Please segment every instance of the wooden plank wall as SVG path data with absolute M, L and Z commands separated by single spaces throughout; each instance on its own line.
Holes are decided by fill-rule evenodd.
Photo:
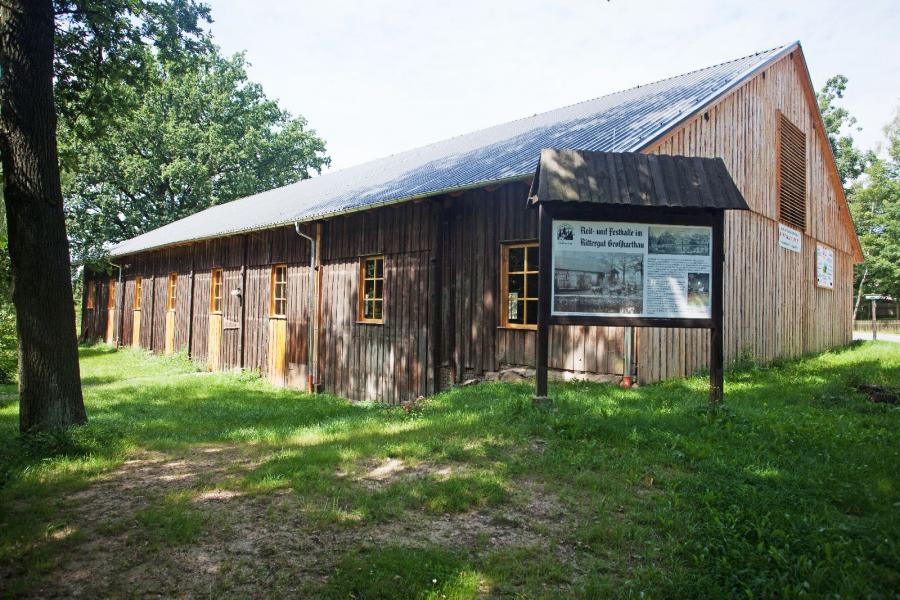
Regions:
M 425 394 L 434 389 L 430 381 L 428 320 L 429 316 L 429 276 L 433 211 L 432 203 L 419 202 L 336 218 L 323 224 L 322 255 L 322 320 L 320 332 L 320 381 L 326 390 L 354 399 L 396 403 Z M 384 324 L 357 323 L 357 301 L 359 274 L 359 257 L 368 255 L 384 255 L 385 285 Z
M 815 123 L 804 90 L 797 58 L 785 57 L 760 73 L 703 114 L 698 115 L 647 151 L 656 153 L 722 157 L 753 212 L 733 213 L 726 216 L 725 363 L 744 357 L 760 362 L 798 355 L 848 343 L 852 333 L 852 248 L 849 234 L 841 220 L 838 197 L 826 170 L 828 151 L 814 131 Z M 778 247 L 778 199 L 775 151 L 778 111 L 782 112 L 807 135 L 808 223 L 801 254 Z M 638 359 L 641 382 L 684 376 L 708 365 L 708 332 L 648 328 L 638 331 Z M 835 290 L 818 289 L 815 284 L 815 247 L 818 240 L 835 249 Z
M 81 340 L 91 342 L 101 341 L 105 337 L 108 315 L 108 284 L 110 277 L 107 273 L 96 273 L 86 269 L 84 291 L 82 299 L 82 309 Z M 87 281 L 95 282 L 93 309 L 87 309 Z
M 443 338 L 442 365 L 450 370 L 456 382 L 507 366 L 534 366 L 535 331 L 500 327 L 500 247 L 503 242 L 537 239 L 537 211 L 525 209 L 528 183 L 511 183 L 492 190 L 478 189 L 444 201 L 447 220 L 444 242 Z M 577 372 L 621 374 L 623 369 L 623 328 L 552 326 L 550 334 L 550 368 Z

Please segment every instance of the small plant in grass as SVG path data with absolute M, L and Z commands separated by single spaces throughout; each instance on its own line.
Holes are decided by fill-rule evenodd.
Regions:
M 479 574 L 461 552 L 432 547 L 421 548 L 392 545 L 384 547 L 360 547 L 352 550 L 343 556 L 326 585 L 317 595 L 323 598 L 341 599 L 352 598 L 403 598 L 428 600 L 477 598 L 485 577 Z
M 137 512 L 135 518 L 151 542 L 158 546 L 183 545 L 196 541 L 202 532 L 208 520 L 208 516 L 202 509 L 192 506 L 190 493 L 178 493 L 162 498 L 150 506 Z
M 257 369 L 241 369 L 237 375 L 237 379 L 239 382 L 246 383 L 257 381 L 261 379 L 261 372 Z

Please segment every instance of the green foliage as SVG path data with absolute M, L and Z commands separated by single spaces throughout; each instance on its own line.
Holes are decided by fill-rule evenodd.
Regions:
M 139 88 L 123 88 L 126 106 L 134 106 L 115 118 L 115 127 L 99 137 L 83 138 L 76 129 L 60 126 L 60 146 L 78 154 L 77 170 L 66 174 L 64 189 L 73 252 L 84 260 L 102 257 L 104 243 L 122 241 L 217 204 L 295 182 L 321 170 L 328 162 L 324 143 L 301 117 L 293 117 L 265 96 L 261 87 L 247 79 L 246 62 L 242 55 L 225 58 L 212 48 L 204 55 L 177 62 L 150 62 L 144 77 L 147 83 Z
M 117 118 L 135 107 L 145 88 L 150 85 L 148 65 L 156 60 L 175 61 L 202 54 L 209 48 L 209 39 L 202 26 L 211 21 L 208 6 L 194 0 L 54 0 L 56 30 L 55 35 L 54 93 L 60 126 L 70 130 L 75 139 L 83 141 L 101 138 L 117 125 Z M 76 171 L 80 148 L 69 145 L 60 147 L 60 160 L 63 171 Z
M 0 210 L 0 384 L 6 384 L 14 382 L 17 374 L 18 359 L 17 352 L 17 337 L 14 307 L 12 303 L 11 292 L 11 267 L 8 249 L 8 240 L 5 217 L 5 211 Z
M 888 158 L 874 160 L 865 172 L 868 177 L 852 186 L 849 196 L 850 208 L 865 257 L 864 265 L 857 266 L 856 273 L 857 287 L 863 272 L 867 271 L 863 292 L 889 295 L 900 299 L 900 110 L 894 118 L 885 128 L 888 145 Z
M 829 140 L 836 162 L 841 181 L 845 187 L 860 176 L 874 159 L 874 154 L 870 151 L 862 151 L 855 146 L 853 137 L 846 130 L 861 130 L 856 125 L 857 121 L 846 108 L 837 105 L 836 101 L 842 99 L 847 86 L 848 80 L 846 76 L 839 74 L 830 78 L 817 94 L 818 103 L 825 127 L 825 131 Z
M 454 389 L 425 400 L 417 412 L 283 390 L 233 374 L 197 374 L 190 361 L 102 347 L 82 348 L 82 372 L 90 423 L 57 436 L 16 437 L 16 402 L 0 403 L 0 568 L 29 564 L 9 585 L 25 595 L 64 556 L 103 546 L 105 534 L 148 542 L 150 550 L 187 558 L 206 551 L 230 528 L 272 521 L 277 531 L 323 541 L 316 573 L 329 573 L 327 582 L 300 570 L 283 590 L 271 577 L 275 556 L 253 557 L 262 576 L 231 595 L 302 595 L 323 597 L 571 597 L 644 596 L 665 597 L 891 597 L 900 583 L 900 523 L 897 519 L 900 413 L 895 406 L 873 403 L 853 389 L 862 382 L 900 388 L 900 345 L 867 343 L 805 359 L 730 371 L 726 376 L 725 411 L 707 412 L 707 378 L 673 381 L 626 391 L 613 386 L 581 382 L 552 385 L 553 406 L 533 408 L 530 385 L 486 384 Z M 214 469 L 204 468 L 195 481 L 177 479 L 174 495 L 161 478 L 152 488 L 157 497 L 134 513 L 117 514 L 108 528 L 50 543 L 47 533 L 75 527 L 83 502 L 70 493 L 95 484 L 107 489 L 121 474 L 95 481 L 134 454 L 164 453 L 166 463 L 188 462 L 212 448 L 232 453 Z M 366 474 L 391 460 L 403 467 L 387 479 L 375 481 Z M 212 489 L 233 491 L 237 496 L 219 503 L 200 502 L 200 495 Z M 445 541 L 411 543 L 406 536 L 423 531 Z M 470 533 L 487 522 L 499 540 Z M 228 582 L 218 579 L 215 588 L 228 595 Z M 313 587 L 296 594 L 297 578 Z M 233 458 L 247 466 L 229 472 Z

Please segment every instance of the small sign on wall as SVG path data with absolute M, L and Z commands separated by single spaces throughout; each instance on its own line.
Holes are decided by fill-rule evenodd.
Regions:
M 797 253 L 801 252 L 802 236 L 800 232 L 781 223 L 779 223 L 779 246 L 786 249 Z
M 817 287 L 829 289 L 834 289 L 834 253 L 832 249 L 817 243 L 816 254 Z

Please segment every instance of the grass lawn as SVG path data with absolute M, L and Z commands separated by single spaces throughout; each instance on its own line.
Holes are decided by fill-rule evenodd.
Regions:
M 900 582 L 900 408 L 871 402 L 852 386 L 868 382 L 900 388 L 900 345 L 864 343 L 849 349 L 767 367 L 728 372 L 725 408 L 713 416 L 705 410 L 707 381 L 700 377 L 626 391 L 607 385 L 573 382 L 550 387 L 556 402 L 549 408 L 532 408 L 529 385 L 485 384 L 451 390 L 428 400 L 414 412 L 274 389 L 249 375 L 200 373 L 188 360 L 94 347 L 81 349 L 83 382 L 90 423 L 67 434 L 26 439 L 17 437 L 17 401 L 0 394 L 0 595 L 181 596 L 381 598 L 560 597 L 650 596 L 655 597 L 787 596 L 896 597 Z

